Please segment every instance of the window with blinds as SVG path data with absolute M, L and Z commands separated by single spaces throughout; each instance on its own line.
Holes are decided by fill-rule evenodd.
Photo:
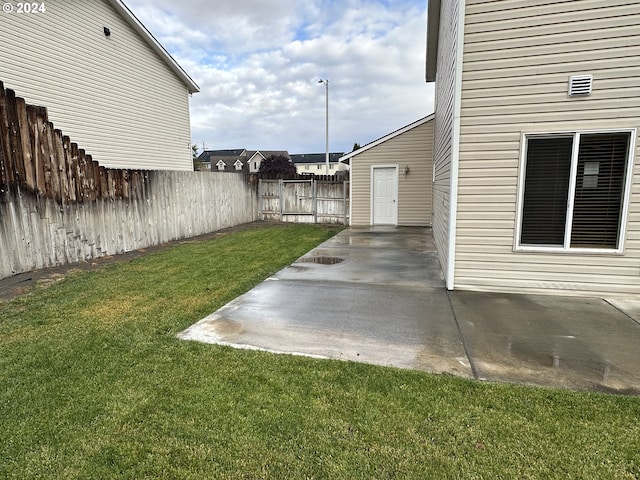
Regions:
M 627 171 L 630 160 L 631 132 L 601 133 L 579 133 L 558 135 L 526 137 L 526 145 L 519 245 L 524 246 L 569 249 L 620 249 L 620 244 Z
M 566 214 L 570 175 L 573 137 L 557 137 L 555 138 L 532 138 L 528 140 L 527 149 L 526 171 L 522 217 L 521 244 L 538 245 L 562 246 L 565 238 Z

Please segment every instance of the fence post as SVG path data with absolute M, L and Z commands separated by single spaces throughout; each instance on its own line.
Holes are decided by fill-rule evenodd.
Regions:
M 313 178 L 312 181 L 312 195 L 313 199 L 312 201 L 313 209 L 314 223 L 318 223 L 318 210 L 317 189 L 317 179 Z
M 263 179 L 259 177 L 258 182 L 258 214 L 261 220 L 265 221 L 263 210 Z
M 347 192 L 347 182 L 343 180 L 343 223 L 345 226 L 348 225 L 347 218 L 348 213 Z

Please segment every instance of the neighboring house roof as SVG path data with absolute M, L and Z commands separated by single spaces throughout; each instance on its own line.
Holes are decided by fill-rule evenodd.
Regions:
M 213 158 L 219 158 L 234 157 L 232 158 L 246 157 L 247 153 L 246 149 L 226 149 L 224 150 L 205 150 L 199 155 L 198 159 L 203 162 L 209 162 Z
M 290 157 L 293 163 L 296 164 L 324 163 L 326 162 L 326 153 L 315 153 L 311 154 L 292 154 Z M 343 152 L 339 153 L 329 153 L 329 163 L 337 163 L 344 153 Z
M 107 0 L 123 17 L 132 27 L 150 46 L 165 62 L 184 83 L 188 87 L 189 93 L 195 93 L 200 91 L 199 87 L 167 51 L 137 18 L 127 6 L 120 0 Z
M 234 159 L 224 159 L 220 158 L 216 163 L 217 168 L 224 166 L 225 170 L 227 167 L 231 167 L 235 170 L 241 169 L 245 166 L 245 162 L 244 161 L 240 159 L 236 159 L 235 161 L 231 161 Z
M 247 166 L 247 161 L 246 157 L 223 157 L 219 158 L 215 157 L 212 157 L 211 165 L 215 164 L 219 168 L 220 164 L 224 164 L 226 169 L 232 170 L 236 171 L 237 170 L 236 166 L 239 161 L 243 168 Z
M 227 157 L 223 158 L 213 158 L 211 164 L 212 166 L 211 168 L 212 170 L 214 165 L 218 170 L 232 171 L 236 171 L 248 169 L 247 159 L 243 157 L 242 158 Z
M 274 151 L 258 150 L 256 151 L 247 151 L 247 155 L 248 155 L 250 160 L 254 158 L 257 155 L 261 156 L 263 160 L 264 159 L 268 158 L 270 156 L 283 156 L 287 158 L 290 158 L 289 152 L 285 151 Z
M 199 155 L 198 160 L 203 163 L 218 166 L 223 162 L 225 166 L 225 170 L 230 170 L 237 171 L 238 162 L 241 162 L 244 169 L 248 168 L 253 160 L 257 159 L 261 161 L 271 156 L 282 156 L 291 159 L 287 151 L 276 151 L 236 149 L 224 149 L 222 150 L 205 150 Z
M 228 157 L 241 158 L 252 160 L 256 155 L 264 159 L 272 155 L 281 155 L 290 158 L 290 157 L 287 151 L 276 151 L 236 149 L 224 149 L 220 150 L 205 150 L 199 155 L 198 159 L 207 163 L 212 158 L 226 158 Z
M 343 156 L 339 160 L 343 162 L 376 146 L 398 136 L 419 126 L 435 118 L 435 114 L 431 114 L 384 136 L 367 144 L 362 147 Z

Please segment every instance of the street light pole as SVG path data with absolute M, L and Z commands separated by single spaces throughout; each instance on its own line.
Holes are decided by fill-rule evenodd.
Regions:
M 325 113 L 325 156 L 326 170 L 326 174 L 329 175 L 329 79 L 320 79 L 317 83 L 324 83 L 326 92 Z

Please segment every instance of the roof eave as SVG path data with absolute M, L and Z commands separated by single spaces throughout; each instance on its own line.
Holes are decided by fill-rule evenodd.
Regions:
M 441 0 L 428 0 L 427 29 L 426 68 L 426 82 L 434 82 L 436 78 L 437 68 L 437 56 L 439 36 L 440 13 L 441 5 Z
M 120 0 L 107 0 L 125 19 L 134 29 L 167 64 L 182 81 L 187 86 L 189 93 L 196 93 L 200 91 L 199 86 L 194 81 L 166 50 L 155 38 L 137 18 L 129 8 Z

